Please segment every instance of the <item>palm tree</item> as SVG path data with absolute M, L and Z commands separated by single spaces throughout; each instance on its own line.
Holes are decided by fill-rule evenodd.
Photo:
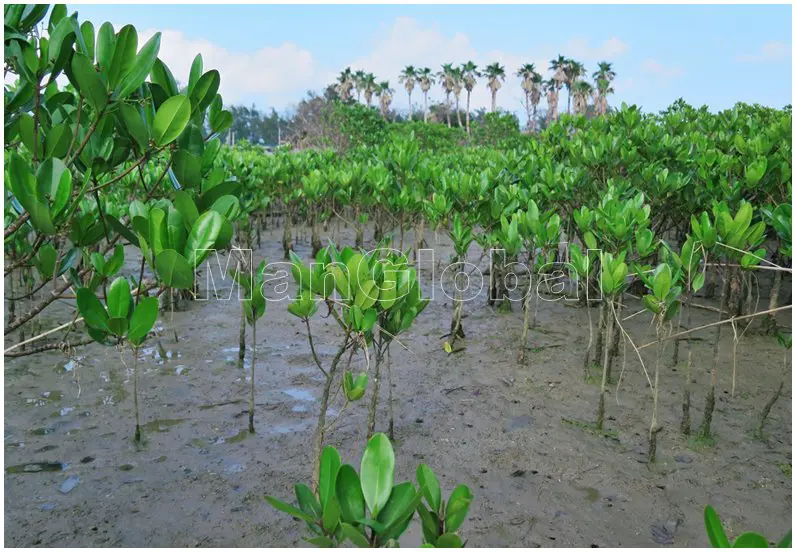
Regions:
M 462 65 L 460 69 L 464 87 L 467 93 L 466 102 L 466 130 L 469 136 L 470 132 L 470 103 L 471 95 L 476 83 L 476 78 L 480 76 L 477 70 L 476 64 L 471 61 L 468 61 Z
M 364 77 L 362 82 L 363 92 L 368 107 L 371 107 L 372 102 L 372 98 L 377 89 L 377 84 L 375 75 L 372 73 L 367 73 Z
M 491 111 L 496 112 L 496 95 L 502 84 L 505 79 L 505 68 L 496 62 L 486 66 L 483 74 L 487 79 L 487 85 L 491 92 Z
M 453 93 L 455 100 L 455 107 L 458 127 L 461 128 L 462 124 L 460 112 L 460 97 L 463 87 L 463 73 L 461 68 L 452 68 L 451 73 L 453 88 Z
M 596 115 L 604 115 L 607 113 L 608 109 L 607 95 L 613 93 L 614 89 L 610 85 L 610 80 L 603 78 L 598 78 L 596 82 L 596 86 L 593 91 L 595 109 Z
M 426 67 L 417 70 L 417 78 L 424 96 L 424 122 L 428 122 L 428 92 L 435 82 L 433 74 L 430 68 Z
M 442 70 L 438 73 L 439 83 L 445 93 L 446 118 L 448 127 L 451 128 L 450 111 L 450 96 L 453 91 L 454 85 L 452 72 L 453 70 L 452 63 L 442 64 Z
M 592 95 L 593 87 L 589 82 L 582 80 L 578 80 L 573 85 L 574 112 L 586 115 L 588 108 L 588 98 Z
M 534 124 L 534 130 L 535 126 L 536 116 L 538 105 L 541 99 L 543 82 L 542 77 L 539 73 L 535 73 L 532 79 L 532 88 L 530 100 L 531 101 L 533 118 Z
M 358 70 L 354 72 L 353 77 L 354 84 L 357 92 L 357 101 L 359 102 L 361 98 L 361 94 L 363 90 L 366 73 L 362 70 Z
M 379 97 L 379 101 L 383 118 L 387 119 L 390 105 L 393 99 L 394 90 L 390 88 L 389 81 L 383 81 L 376 86 L 376 93 Z
M 558 118 L 557 108 L 558 106 L 560 82 L 554 78 L 549 79 L 551 80 L 545 81 L 543 85 L 546 91 L 546 97 L 548 105 L 548 109 L 546 119 L 547 125 Z
M 607 111 L 608 107 L 607 100 L 607 95 L 614 92 L 613 88 L 610 85 L 616 75 L 612 68 L 612 64 L 608 62 L 600 62 L 598 65 L 598 70 L 593 73 L 593 77 L 596 85 L 594 92 L 595 111 L 597 115 L 604 115 Z
M 350 100 L 351 89 L 355 86 L 352 70 L 348 67 L 343 71 L 342 71 L 338 77 L 336 87 L 342 101 L 346 102 Z
M 573 88 L 575 84 L 586 72 L 584 65 L 572 59 L 568 59 L 563 69 L 565 76 L 565 82 L 568 92 L 567 112 L 569 115 Z
M 528 120 L 527 126 L 529 133 L 532 129 L 533 125 L 533 119 L 532 106 L 536 107 L 534 105 L 531 101 L 535 85 L 533 80 L 537 77 L 541 78 L 537 72 L 533 63 L 526 63 L 518 69 L 516 75 L 522 78 L 522 87 L 525 94 L 525 104 Z
M 399 76 L 399 82 L 403 83 L 408 95 L 409 107 L 409 120 L 411 121 L 413 117 L 411 96 L 417 80 L 417 72 L 413 65 L 407 65 Z

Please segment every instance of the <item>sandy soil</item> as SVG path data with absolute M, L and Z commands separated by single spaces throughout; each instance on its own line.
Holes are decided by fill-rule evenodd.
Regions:
M 717 509 L 731 534 L 756 529 L 774 540 L 791 528 L 791 380 L 770 415 L 765 442 L 751 437 L 759 412 L 782 375 L 782 355 L 774 338 L 747 334 L 738 348 L 736 396 L 730 397 L 731 332 L 724 332 L 713 448 L 691 443 L 678 432 L 683 372 L 667 362 L 662 372 L 658 464 L 649 469 L 645 462 L 651 394 L 639 362 L 628 345 L 620 387 L 611 385 L 605 436 L 587 430 L 595 415 L 599 386 L 582 381 L 582 355 L 588 335 L 587 310 L 557 302 L 539 302 L 538 329 L 531 332 L 526 366 L 516 364 L 522 318 L 520 307 L 501 315 L 485 305 L 485 296 L 465 305 L 466 350 L 447 356 L 440 338 L 449 328 L 452 305 L 437 291 L 437 297 L 402 339 L 408 351 L 394 345 L 392 356 L 396 418 L 396 465 L 399 478 L 414 479 L 415 465 L 424 461 L 436 471 L 447 495 L 458 482 L 469 485 L 476 497 L 461 533 L 471 546 L 706 546 L 701 512 L 707 502 Z M 303 544 L 303 526 L 269 507 L 261 498 L 267 493 L 292 500 L 292 484 L 310 479 L 310 450 L 321 380 L 310 356 L 302 325 L 280 304 L 270 305 L 258 330 L 256 435 L 246 433 L 247 371 L 236 367 L 240 310 L 236 301 L 187 302 L 184 309 L 162 317 L 157 338 L 149 338 L 140 367 L 145 446 L 137 448 L 133 441 L 132 359 L 129 352 L 93 345 L 80 349 L 72 362 L 55 352 L 5 362 L 5 546 L 290 546 Z M 360 401 L 328 436 L 346 461 L 357 465 L 364 440 L 365 403 Z M 694 351 L 696 363 L 692 418 L 697 426 L 709 377 L 711 332 L 698 332 Z M 331 320 L 313 319 L 315 337 L 322 360 L 330 362 L 339 339 Z M 626 328 L 638 344 L 655 338 L 647 315 L 627 320 Z M 255 259 L 281 260 L 280 232 L 266 233 Z M 715 320 L 715 313 L 695 310 L 693 326 Z M 419 530 L 412 527 L 404 544 L 419 544 Z M 295 248 L 305 258 L 310 250 L 304 238 Z M 654 360 L 654 347 L 643 354 L 649 370 Z M 49 316 L 69 316 L 66 303 Z M 350 231 L 345 231 L 335 242 L 354 241 Z M 450 249 L 441 245 L 436 258 L 446 259 Z M 377 429 L 386 430 L 385 405 Z M 429 271 L 421 277 L 430 292 Z

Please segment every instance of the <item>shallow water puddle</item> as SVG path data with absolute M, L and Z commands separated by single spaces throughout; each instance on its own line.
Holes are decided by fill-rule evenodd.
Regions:
M 34 462 L 6 467 L 6 474 L 13 474 L 36 473 L 47 472 L 54 472 L 63 471 L 69 465 L 59 462 Z

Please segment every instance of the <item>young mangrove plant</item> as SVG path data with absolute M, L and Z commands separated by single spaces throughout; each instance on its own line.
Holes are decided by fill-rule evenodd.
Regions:
M 234 273 L 234 277 L 245 293 L 245 299 L 240 303 L 246 321 L 252 328 L 252 348 L 250 372 L 249 413 L 249 424 L 248 429 L 251 434 L 255 432 L 254 420 L 255 408 L 255 379 L 256 349 L 257 345 L 256 336 L 257 322 L 264 315 L 267 302 L 264 295 L 264 278 L 266 264 L 263 260 L 253 274 L 247 273 L 243 270 L 239 270 Z
M 380 432 L 370 438 L 361 459 L 359 473 L 350 464 L 343 464 L 340 455 L 334 447 L 326 447 L 322 455 L 320 479 L 316 491 L 301 483 L 295 485 L 296 505 L 290 504 L 268 495 L 264 498 L 272 507 L 304 522 L 312 535 L 306 541 L 318 547 L 339 547 L 349 542 L 358 547 L 397 547 L 417 511 L 421 517 L 424 546 L 439 547 L 460 547 L 464 545 L 456 532 L 466 518 L 473 496 L 466 486 L 460 485 L 453 491 L 447 503 L 441 500 L 440 486 L 432 470 L 423 464 L 417 468 L 418 489 L 410 482 L 395 484 L 395 458 L 390 440 Z
M 663 428 L 658 425 L 659 378 L 661 361 L 663 354 L 664 340 L 671 332 L 671 321 L 677 316 L 680 306 L 679 297 L 682 290 L 679 286 L 673 284 L 677 278 L 668 264 L 660 264 L 650 276 L 644 276 L 643 280 L 650 293 L 643 296 L 642 301 L 646 309 L 653 313 L 657 340 L 657 347 L 654 374 L 652 387 L 653 401 L 652 413 L 648 438 L 648 464 L 654 463 L 656 458 L 657 442 L 657 435 Z
M 141 432 L 139 401 L 138 350 L 157 320 L 158 310 L 158 300 L 155 296 L 141 299 L 135 305 L 128 280 L 123 277 L 118 277 L 107 287 L 106 306 L 98 299 L 94 292 L 85 287 L 77 290 L 77 304 L 90 336 L 98 343 L 109 345 L 128 343 L 132 351 L 133 361 L 135 428 L 135 442 L 140 443 L 142 439 Z
M 768 539 L 764 536 L 755 532 L 745 532 L 741 534 L 731 543 L 728 538 L 725 532 L 720 519 L 712 506 L 706 505 L 704 512 L 704 517 L 705 527 L 711 547 L 716 548 L 765 548 L 769 547 Z M 789 531 L 775 546 L 779 548 L 792 548 L 792 531 Z
M 617 257 L 607 252 L 601 254 L 600 273 L 600 286 L 606 306 L 606 334 L 603 355 L 602 372 L 596 419 L 596 428 L 601 431 L 603 429 L 605 409 L 605 396 L 608 379 L 609 361 L 609 344 L 615 330 L 617 316 L 614 307 L 614 302 L 625 288 L 629 269 L 624 261 L 626 251 L 622 251 Z

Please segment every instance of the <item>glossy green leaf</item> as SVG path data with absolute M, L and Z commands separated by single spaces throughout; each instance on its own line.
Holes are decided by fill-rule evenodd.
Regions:
M 192 266 L 186 258 L 176 251 L 171 249 L 165 249 L 155 256 L 155 267 L 158 274 L 164 284 L 170 287 L 178 289 L 191 289 L 193 285 L 193 270 Z
M 341 461 L 339 453 L 334 447 L 327 446 L 322 450 L 318 487 L 318 493 L 321 504 L 325 510 L 328 501 L 334 496 L 337 475 L 341 465 Z
M 191 110 L 190 100 L 185 95 L 178 95 L 170 98 L 162 104 L 155 115 L 152 127 L 152 135 L 156 145 L 163 146 L 173 142 L 182 132 L 189 122 Z
M 366 504 L 372 516 L 376 517 L 387 502 L 392 489 L 394 477 L 394 455 L 392 447 L 387 436 L 382 433 L 377 433 L 369 440 L 362 458 L 360 471 L 361 485 Z
M 191 267 L 198 267 L 214 248 L 217 239 L 221 231 L 223 220 L 219 214 L 213 211 L 208 211 L 199 216 L 192 227 L 185 246 L 185 256 L 188 260 Z
M 117 277 L 107 289 L 107 295 L 106 300 L 109 316 L 113 318 L 127 318 L 132 301 L 132 297 L 128 280 L 124 277 Z
M 704 512 L 704 516 L 705 526 L 712 548 L 726 548 L 730 547 L 730 544 L 725 533 L 720 520 L 714 509 L 710 505 L 706 505 Z
M 147 297 L 140 300 L 133 311 L 130 321 L 127 338 L 130 342 L 137 346 L 141 344 L 146 338 L 147 334 L 151 331 L 157 321 L 158 307 L 158 301 L 157 297 Z
M 107 330 L 107 324 L 109 317 L 107 312 L 101 302 L 92 292 L 85 288 L 77 289 L 76 298 L 78 309 L 87 326 L 100 330 Z

